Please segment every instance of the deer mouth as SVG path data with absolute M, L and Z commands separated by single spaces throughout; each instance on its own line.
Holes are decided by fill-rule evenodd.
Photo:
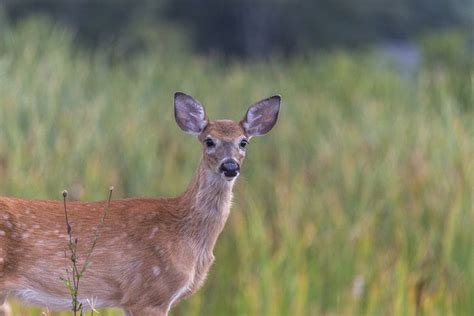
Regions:
M 237 177 L 239 174 L 239 172 L 237 171 L 229 171 L 227 172 L 222 172 L 223 175 L 226 180 L 230 181 Z

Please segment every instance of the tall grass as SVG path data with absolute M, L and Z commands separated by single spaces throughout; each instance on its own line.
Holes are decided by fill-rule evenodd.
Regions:
M 123 57 L 111 60 L 104 51 L 86 52 L 77 48 L 70 33 L 44 21 L 32 20 L 13 28 L 5 24 L 0 32 L 0 193 L 5 196 L 57 199 L 59 190 L 66 187 L 73 197 L 90 200 L 103 198 L 104 187 L 115 185 L 114 197 L 176 195 L 183 191 L 198 163 L 200 146 L 192 137 L 181 133 L 173 119 L 172 96 L 174 91 L 181 90 L 196 96 L 205 106 L 210 117 L 240 119 L 249 104 L 277 92 L 283 95 L 283 107 L 277 127 L 266 138 L 252 140 L 241 178 L 236 186 L 236 196 L 230 219 L 215 248 L 216 262 L 203 289 L 173 310 L 173 315 L 341 315 L 355 314 L 378 315 L 469 315 L 474 311 L 474 103 L 472 67 L 461 69 L 467 80 L 457 82 L 463 89 L 452 88 L 451 79 L 459 77 L 447 67 L 424 67 L 409 78 L 386 66 L 372 53 L 336 53 L 326 55 L 255 63 L 224 63 L 220 60 L 194 56 L 158 44 L 155 49 L 129 59 Z M 15 302 L 15 315 L 39 315 L 39 309 L 28 309 Z M 120 315 L 117 311 L 102 311 L 100 315 Z

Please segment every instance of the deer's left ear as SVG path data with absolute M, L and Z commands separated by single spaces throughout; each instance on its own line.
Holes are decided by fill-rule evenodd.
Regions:
M 240 124 L 245 131 L 248 137 L 264 135 L 270 131 L 276 123 L 277 121 L 280 108 L 281 99 L 282 98 L 278 95 L 265 99 L 261 100 L 250 107 L 244 117 L 240 122 Z

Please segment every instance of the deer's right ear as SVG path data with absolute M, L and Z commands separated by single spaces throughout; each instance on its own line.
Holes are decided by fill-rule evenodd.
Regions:
M 181 92 L 176 92 L 174 96 L 174 106 L 175 118 L 177 123 L 182 130 L 186 132 L 191 134 L 198 135 L 202 132 L 207 125 L 208 121 L 205 111 L 202 105 L 196 100 L 192 97 L 188 95 Z

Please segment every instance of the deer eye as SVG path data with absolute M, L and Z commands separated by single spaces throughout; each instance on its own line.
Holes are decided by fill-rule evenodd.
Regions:
M 215 146 L 215 142 L 211 139 L 210 138 L 206 138 L 204 142 L 207 147 L 210 148 L 214 147 Z
M 246 139 L 242 139 L 244 140 L 241 140 L 240 144 L 239 144 L 241 148 L 245 148 L 247 146 L 248 142 Z

